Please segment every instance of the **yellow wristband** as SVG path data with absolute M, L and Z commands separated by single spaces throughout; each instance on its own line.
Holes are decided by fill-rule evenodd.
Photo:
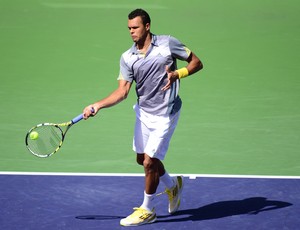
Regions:
M 188 69 L 185 67 L 178 69 L 175 71 L 178 73 L 179 77 L 179 79 L 187 77 L 189 74 Z

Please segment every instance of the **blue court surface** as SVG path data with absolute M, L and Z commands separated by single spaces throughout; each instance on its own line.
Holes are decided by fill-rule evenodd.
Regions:
M 135 227 L 123 227 L 119 225 L 120 219 L 131 213 L 133 208 L 141 204 L 142 200 L 144 179 L 139 175 L 101 175 L 43 174 L 39 175 L 27 174 L 1 174 L 0 176 L 0 187 L 1 206 L 0 223 L 1 229 L 10 230 L 33 230 L 38 229 L 55 230 L 66 229 L 74 230 L 103 229 L 163 229 L 167 230 L 182 229 L 257 229 L 289 229 L 293 230 L 299 229 L 300 223 L 300 182 L 299 178 L 226 177 L 200 176 L 191 178 L 185 175 L 185 183 L 180 210 L 172 216 L 167 213 L 167 198 L 165 194 L 156 197 L 158 221 L 152 224 Z M 160 184 L 159 191 L 165 190 Z

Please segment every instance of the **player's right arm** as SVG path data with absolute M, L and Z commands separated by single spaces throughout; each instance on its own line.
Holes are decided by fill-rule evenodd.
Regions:
M 97 102 L 86 107 L 83 111 L 83 113 L 84 119 L 88 119 L 91 116 L 93 116 L 97 114 L 99 110 L 104 108 L 108 108 L 117 104 L 127 98 L 128 95 L 132 84 L 131 82 L 124 80 L 118 80 L 119 84 L 118 83 L 118 88 L 115 90 L 108 96 L 102 99 Z M 94 112 L 90 112 L 93 111 L 94 110 Z

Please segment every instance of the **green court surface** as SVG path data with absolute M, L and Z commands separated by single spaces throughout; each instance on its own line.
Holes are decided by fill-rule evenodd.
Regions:
M 131 151 L 134 117 L 132 106 L 136 101 L 133 87 L 129 98 L 117 106 L 103 111 L 97 117 L 79 123 L 70 130 L 61 151 L 49 159 L 40 159 L 33 156 L 25 149 L 24 138 L 27 130 L 37 123 L 48 122 L 65 122 L 80 114 L 85 106 L 105 96 L 117 87 L 120 54 L 132 45 L 127 28 L 127 15 L 131 10 L 141 7 L 147 10 L 152 18 L 152 32 L 158 34 L 170 34 L 178 38 L 200 57 L 204 64 L 204 70 L 181 81 L 181 95 L 184 103 L 180 121 L 171 143 L 165 164 L 170 173 L 179 173 L 300 176 L 300 170 L 300 29 L 300 2 L 295 0 L 256 0 L 252 1 L 232 0 L 151 1 L 147 3 L 139 1 L 61 0 L 0 0 L 0 72 L 1 76 L 0 93 L 1 112 L 0 117 L 0 171 L 53 172 L 142 173 L 142 168 L 135 164 L 135 154 Z

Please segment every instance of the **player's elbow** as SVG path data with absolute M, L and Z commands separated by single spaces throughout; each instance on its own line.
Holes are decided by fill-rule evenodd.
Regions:
M 130 93 L 126 90 L 122 90 L 122 92 L 120 94 L 120 98 L 121 100 L 125 100 L 128 96 L 128 93 Z
M 203 69 L 203 64 L 200 60 L 199 58 L 196 63 L 196 71 L 201 71 L 199 70 Z
M 191 69 L 190 74 L 191 74 L 195 73 L 201 70 L 202 68 L 203 70 L 203 64 L 199 58 L 193 53 L 192 53 L 189 58 L 188 61 L 191 68 L 190 71 Z
M 123 100 L 127 99 L 128 95 L 127 91 L 126 93 L 123 94 L 122 100 Z
M 190 73 L 189 71 L 190 75 L 195 73 L 201 70 L 202 68 L 203 70 L 203 65 L 201 61 L 199 59 L 195 59 L 192 64 L 192 67 Z
M 119 82 L 119 86 L 117 92 L 118 96 L 120 100 L 125 100 L 127 97 L 129 93 L 131 87 L 131 83 L 127 81 L 123 80 L 120 80 Z

